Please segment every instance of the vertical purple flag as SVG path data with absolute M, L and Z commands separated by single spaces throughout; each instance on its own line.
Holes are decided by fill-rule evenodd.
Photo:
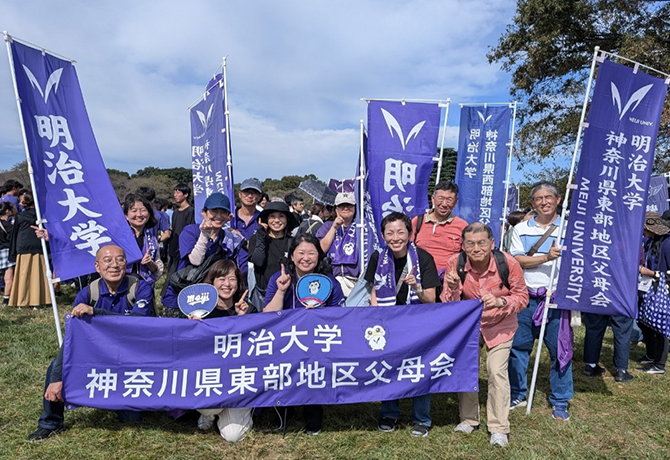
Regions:
M 571 200 L 570 213 L 555 300 L 559 308 L 609 315 L 622 315 L 635 318 L 637 314 L 637 284 L 641 237 L 654 153 L 661 114 L 668 86 L 663 80 L 625 66 L 605 60 L 600 66 L 586 126 L 576 180 L 577 187 Z
M 470 223 L 479 221 L 491 226 L 495 236 L 499 235 L 504 203 L 504 181 L 507 163 L 511 110 L 510 106 L 463 106 L 461 112 L 456 180 L 459 187 L 459 201 L 453 213 Z
M 371 203 L 377 226 L 384 216 L 394 211 L 403 212 L 411 217 L 423 213 L 428 207 L 428 185 L 433 166 L 433 159 L 436 155 L 441 109 L 438 104 L 410 103 L 379 101 L 371 101 L 368 106 L 368 153 L 367 158 L 368 186 L 366 190 L 370 191 Z
M 657 212 L 662 215 L 666 211 L 669 209 L 668 198 L 668 181 L 666 177 L 662 176 L 654 176 L 650 178 L 648 197 L 646 204 L 646 211 L 651 212 Z
M 507 205 L 507 210 L 506 214 L 508 217 L 510 213 L 518 209 L 518 189 L 514 187 L 510 187 L 508 190 Z
M 232 168 L 228 168 L 228 148 L 224 106 L 225 105 L 223 88 L 225 83 L 221 74 L 218 74 L 208 83 L 204 98 L 190 109 L 191 130 L 192 144 L 191 152 L 193 179 L 193 190 L 196 214 L 196 222 L 201 222 L 202 218 L 201 211 L 207 197 L 213 193 L 218 192 L 225 194 L 229 198 L 231 203 L 235 203 L 234 185 L 232 173 Z
M 55 275 L 63 280 L 94 272 L 95 252 L 103 245 L 113 243 L 123 248 L 130 262 L 140 260 L 142 255 L 122 211 L 106 170 L 92 130 L 73 63 L 13 40 L 11 44 L 11 54 L 17 88 L 21 103 L 21 112 L 30 159 L 33 170 L 37 199 L 50 236 L 50 245 Z

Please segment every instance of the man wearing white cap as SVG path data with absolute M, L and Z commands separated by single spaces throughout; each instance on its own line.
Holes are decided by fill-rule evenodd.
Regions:
M 316 234 L 322 249 L 332 261 L 333 274 L 339 282 L 346 298 L 350 293 L 360 274 L 357 228 L 354 219 L 356 212 L 356 200 L 353 192 L 337 193 L 335 201 L 335 208 L 336 218 L 332 221 L 325 222 Z

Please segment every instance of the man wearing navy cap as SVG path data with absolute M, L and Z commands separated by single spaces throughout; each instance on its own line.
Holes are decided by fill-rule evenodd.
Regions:
M 244 238 L 246 243 L 240 251 L 237 262 L 240 269 L 246 278 L 248 271 L 248 250 L 247 245 L 249 240 L 256 230 L 258 226 L 257 218 L 260 212 L 255 208 L 262 194 L 262 190 L 260 181 L 254 178 L 249 178 L 242 182 L 238 196 L 241 206 L 237 207 L 233 216 L 230 222 L 230 228 L 239 234 Z

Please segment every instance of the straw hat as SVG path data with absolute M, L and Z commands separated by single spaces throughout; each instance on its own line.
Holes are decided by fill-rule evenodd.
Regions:
M 644 229 L 654 234 L 659 236 L 664 235 L 670 232 L 670 226 L 666 221 L 662 219 L 660 214 L 656 212 L 646 212 L 645 218 Z

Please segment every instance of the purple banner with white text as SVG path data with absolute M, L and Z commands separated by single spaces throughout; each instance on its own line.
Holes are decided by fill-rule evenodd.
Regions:
M 429 304 L 414 308 L 409 306 L 300 309 L 197 321 L 177 319 L 107 316 L 68 319 L 64 348 L 64 397 L 69 404 L 107 409 L 156 410 L 222 407 L 274 407 L 313 404 L 340 404 L 399 399 L 430 393 L 478 391 L 478 364 L 481 306 L 479 299 L 445 304 Z
M 36 198 L 50 238 L 50 246 L 55 276 L 65 280 L 94 272 L 95 254 L 100 247 L 112 243 L 124 248 L 129 263 L 142 259 L 142 254 L 122 211 L 101 157 L 87 113 L 75 68 L 72 62 L 23 44 L 14 39 L 11 43 L 11 54 L 21 106 L 21 115 L 25 129 L 26 140 L 34 177 Z
M 190 109 L 191 131 L 191 153 L 194 203 L 196 222 L 200 223 L 202 219 L 201 211 L 205 201 L 212 193 L 219 192 L 229 197 L 234 212 L 235 195 L 232 168 L 228 164 L 228 150 L 227 135 L 224 108 L 224 93 L 223 89 L 224 81 L 222 75 L 218 74 L 208 84 L 204 98 Z
M 589 112 L 575 184 L 577 188 L 571 197 L 570 218 L 568 222 L 555 300 L 559 308 L 608 315 L 622 315 L 633 318 L 637 317 L 637 290 L 640 249 L 646 204 L 660 119 L 668 86 L 663 80 L 625 66 L 605 60 L 600 65 Z
M 666 211 L 669 209 L 668 198 L 668 179 L 664 176 L 654 176 L 650 179 L 648 196 L 646 204 L 646 212 L 656 212 L 662 215 Z
M 506 214 L 508 217 L 511 212 L 518 210 L 518 189 L 514 187 L 510 187 L 508 190 L 507 205 L 507 210 Z
M 368 107 L 368 153 L 367 158 L 368 188 L 376 223 L 380 225 L 382 218 L 392 212 L 403 212 L 411 217 L 423 213 L 429 207 L 428 198 L 428 185 L 436 154 L 441 110 L 438 104 L 389 102 L 385 101 L 370 101 Z
M 350 192 L 354 192 L 355 184 L 354 186 L 355 179 L 351 179 L 339 180 L 331 178 L 328 184 L 328 188 L 338 193 Z
M 489 225 L 497 237 L 502 221 L 505 191 L 505 177 L 509 147 L 510 124 L 512 109 L 508 106 L 463 106 L 461 110 L 456 180 L 459 187 L 459 200 L 453 212 L 470 223 L 479 221 Z

